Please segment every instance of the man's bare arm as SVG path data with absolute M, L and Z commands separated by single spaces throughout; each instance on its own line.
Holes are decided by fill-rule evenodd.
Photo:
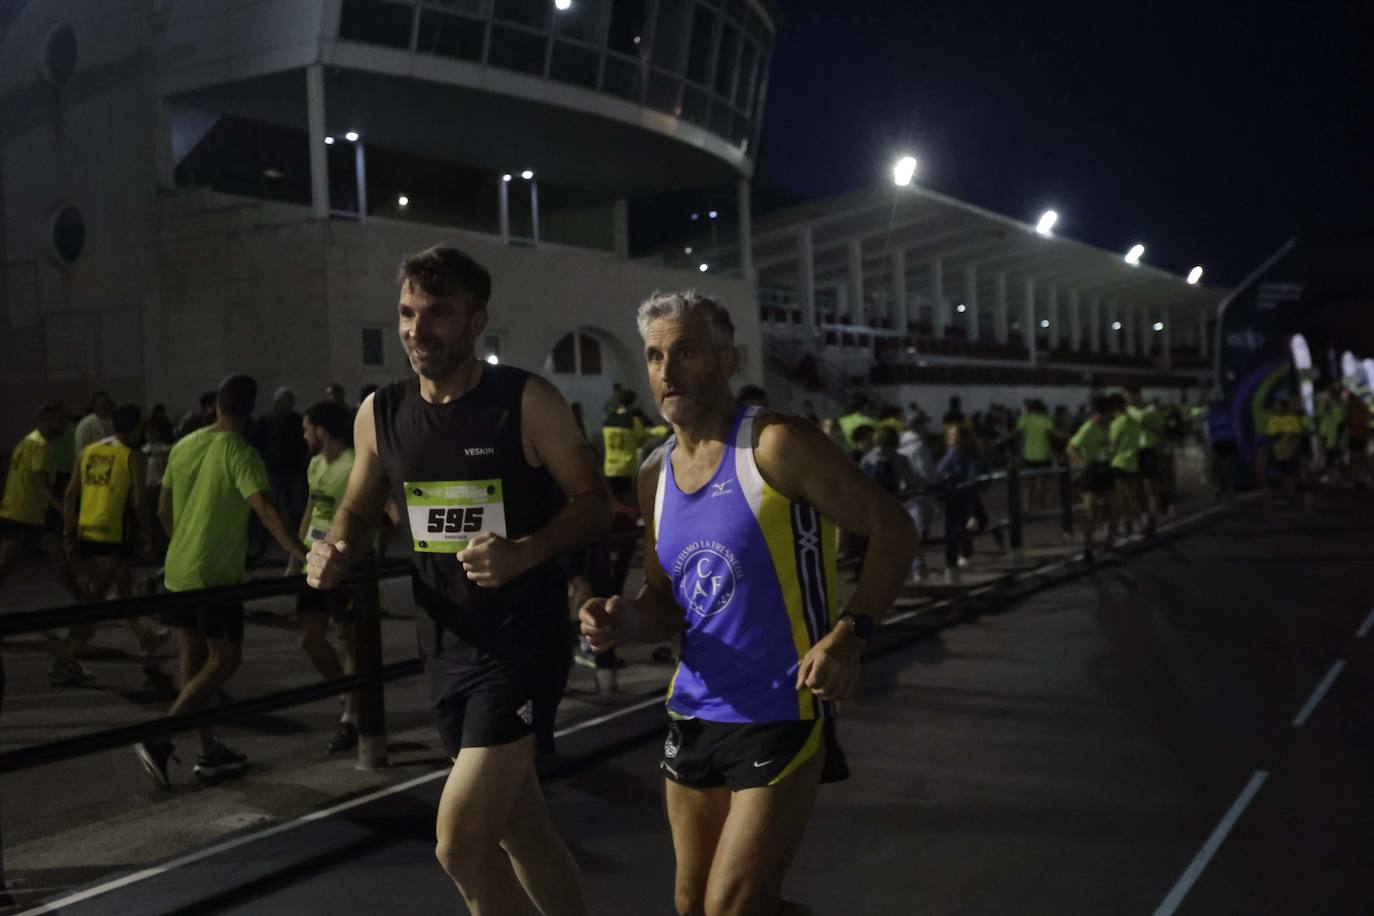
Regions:
M 158 518 L 169 540 L 173 536 L 174 524 L 174 513 L 173 496 L 170 487 L 164 483 L 160 490 L 158 510 Z
M 270 497 L 269 492 L 259 492 L 251 495 L 247 502 L 262 522 L 264 526 L 286 553 L 296 562 L 303 563 L 306 555 L 302 543 L 293 537 L 287 521 Z
M 527 381 L 522 398 L 522 424 L 524 436 L 531 444 L 540 464 L 546 467 L 567 498 L 567 503 L 544 527 L 517 542 L 530 551 L 528 569 L 589 543 L 606 531 L 611 522 L 612 498 L 608 487 L 565 399 L 552 384 L 536 375 Z
M 70 478 L 69 483 L 65 491 L 62 509 L 64 524 L 63 529 L 64 537 L 74 538 L 78 535 L 79 525 L 79 518 L 80 496 L 82 486 L 80 468 L 79 463 Z
M 782 495 L 807 503 L 847 531 L 868 539 L 858 585 L 846 608 L 850 612 L 880 618 L 890 609 L 908 573 L 919 542 L 913 523 L 900 503 L 861 471 L 830 439 L 806 420 L 774 414 L 761 415 L 762 423 L 757 435 L 756 461 L 763 476 Z
M 660 450 L 647 460 L 638 473 L 636 485 L 640 506 L 645 507 L 645 529 L 643 543 L 645 582 L 634 602 L 634 609 L 623 617 L 619 625 L 625 639 L 640 642 L 660 642 L 676 638 L 685 627 L 685 613 L 672 596 L 672 583 L 658 559 L 656 548 L 656 532 L 653 524 L 659 472 L 662 460 L 666 460 L 666 450 Z
M 344 540 L 356 550 L 356 556 L 364 555 L 381 518 L 389 491 L 389 482 L 382 467 L 377 449 L 374 413 L 374 395 L 369 395 L 359 407 L 354 423 L 354 444 L 355 458 L 344 496 L 334 516 L 326 540 L 332 545 Z

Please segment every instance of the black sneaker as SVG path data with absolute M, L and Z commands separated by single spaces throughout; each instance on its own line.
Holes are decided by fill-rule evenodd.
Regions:
M 332 754 L 350 751 L 356 748 L 358 744 L 358 733 L 355 725 L 351 722 L 340 722 L 338 730 L 328 743 L 327 747 L 328 753 Z
M 216 742 L 210 753 L 200 755 L 194 768 L 195 775 L 203 781 L 211 782 L 243 772 L 248 767 L 248 761 L 245 755 L 232 750 L 221 742 Z
M 180 760 L 175 756 L 173 743 L 166 741 L 149 741 L 137 743 L 133 748 L 140 762 L 157 787 L 167 791 L 171 786 L 168 770 L 169 760 Z

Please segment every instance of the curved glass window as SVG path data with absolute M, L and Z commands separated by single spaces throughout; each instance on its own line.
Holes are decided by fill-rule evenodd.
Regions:
M 493 66 L 539 75 L 544 73 L 544 61 L 548 39 L 546 35 L 522 29 L 493 25 L 491 30 L 488 63 Z
M 547 27 L 548 14 L 552 8 L 551 0 L 495 0 L 494 9 L 494 19 L 515 23 L 536 29 L 543 29 Z
M 714 63 L 714 41 L 716 29 L 716 16 L 705 7 L 698 6 L 694 11 L 686 73 L 688 79 L 702 85 L 709 85 Z
M 472 61 L 481 61 L 487 25 L 484 21 L 472 19 L 465 16 L 448 15 L 432 10 L 421 10 L 416 50 Z
M 614 0 L 610 19 L 607 46 L 610 50 L 631 56 L 641 55 L 641 49 L 647 49 L 644 43 L 647 20 L 647 0 Z
M 693 8 L 689 0 L 659 0 L 651 58 L 651 62 L 656 67 L 677 74 L 682 72 L 686 54 Z

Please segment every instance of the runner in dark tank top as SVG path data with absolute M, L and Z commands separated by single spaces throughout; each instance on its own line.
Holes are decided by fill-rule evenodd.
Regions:
M 486 323 L 491 277 L 481 265 L 457 249 L 437 247 L 403 259 L 399 275 L 398 332 L 416 376 L 381 389 L 360 406 L 354 428 L 355 460 L 348 487 L 327 535 L 312 545 L 306 581 L 315 589 L 336 587 L 369 540 L 389 497 L 401 507 L 416 575 L 417 623 L 437 726 L 454 763 L 439 803 L 436 856 L 474 912 L 524 913 L 532 902 L 541 913 L 585 914 L 578 865 L 550 824 L 534 769 L 534 730 L 540 708 L 550 710 L 570 657 L 563 640 L 564 592 L 555 559 L 597 538 L 610 525 L 611 496 L 566 401 L 548 381 L 527 372 L 484 364 L 474 350 Z

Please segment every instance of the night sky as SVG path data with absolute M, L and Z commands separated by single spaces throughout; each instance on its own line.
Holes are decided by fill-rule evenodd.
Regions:
M 756 185 L 812 197 L 888 180 L 892 158 L 907 148 L 922 162 L 918 182 L 937 191 L 1031 222 L 1048 206 L 1061 213 L 1057 233 L 1122 252 L 1138 240 L 1147 246 L 1145 261 L 1179 273 L 1202 263 L 1208 284 L 1237 284 L 1287 238 L 1300 232 L 1374 226 L 1374 0 L 1302 2 L 1062 0 L 858 0 L 842 4 L 818 0 L 780 0 L 783 17 L 770 82 Z

